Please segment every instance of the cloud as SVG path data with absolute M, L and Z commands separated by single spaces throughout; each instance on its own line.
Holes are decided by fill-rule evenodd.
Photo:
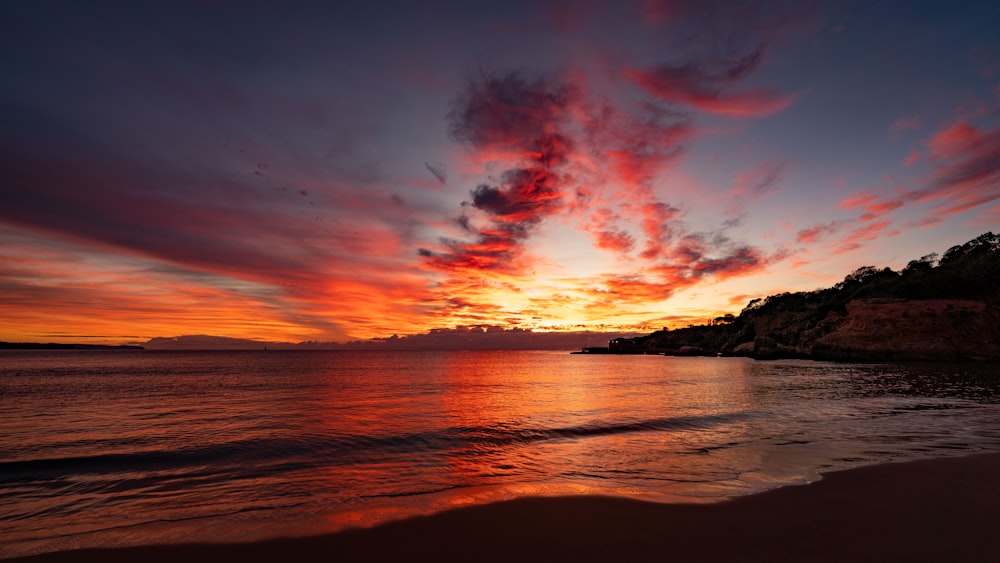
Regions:
M 736 60 L 692 61 L 681 64 L 665 64 L 649 69 L 627 68 L 623 71 L 625 77 L 649 93 L 663 100 L 691 107 L 701 112 L 739 117 L 757 117 L 770 115 L 782 111 L 795 101 L 797 94 L 781 94 L 773 90 L 760 89 L 737 92 L 726 92 L 758 65 L 766 48 L 762 43 L 752 50 Z
M 864 191 L 852 195 L 842 201 L 840 205 L 845 208 L 850 209 L 863 209 L 868 212 L 864 217 L 880 216 L 891 212 L 903 206 L 905 202 L 905 195 L 892 198 L 888 198 L 868 191 Z
M 777 190 L 777 186 L 784 178 L 785 163 L 775 163 L 763 162 L 737 174 L 735 178 L 735 186 L 725 195 L 732 200 L 727 210 L 728 215 L 735 215 L 742 212 L 743 208 L 750 203 L 773 193 Z
M 828 222 L 817 224 L 811 227 L 799 230 L 796 235 L 796 240 L 798 243 L 810 245 L 818 243 L 828 236 L 840 230 L 847 222 L 843 220 L 834 220 Z
M 438 181 L 442 184 L 447 184 L 447 170 L 445 165 L 441 163 L 436 163 L 432 164 L 425 161 L 425 166 Z
M 731 251 L 726 255 L 719 258 L 703 258 L 696 262 L 693 269 L 699 276 L 711 275 L 721 279 L 737 275 L 745 274 L 757 270 L 765 262 L 758 250 L 747 246 L 742 246 Z
M 664 255 L 668 245 L 679 225 L 675 225 L 675 220 L 680 214 L 679 210 L 664 202 L 654 201 L 641 205 L 640 214 L 642 218 L 642 228 L 646 236 L 646 244 L 641 255 L 644 259 L 654 259 Z
M 946 200 L 938 207 L 942 212 L 948 214 L 960 213 L 1000 199 L 1000 162 L 1000 126 L 985 131 L 966 122 L 962 121 L 935 134 L 928 142 L 931 154 L 935 159 L 935 177 L 929 186 L 915 194 L 919 201 Z
M 895 236 L 899 234 L 899 230 L 894 230 L 886 233 L 887 229 L 892 223 L 889 219 L 884 221 L 872 222 L 854 229 L 850 231 L 847 235 L 837 242 L 833 250 L 834 254 L 844 254 L 862 248 L 864 243 L 874 240 L 882 236 Z
M 768 261 L 759 251 L 747 245 L 735 242 L 720 232 L 712 234 L 692 233 L 685 236 L 674 248 L 670 263 L 675 266 L 679 265 L 684 267 L 684 277 L 691 281 L 710 276 L 720 279 L 748 273 L 765 266 Z
M 862 248 L 865 243 L 875 240 L 883 236 L 895 236 L 901 233 L 897 229 L 889 230 L 894 221 L 890 219 L 875 220 L 880 217 L 870 214 L 848 219 L 838 219 L 823 223 L 798 231 L 795 242 L 811 247 L 820 246 L 825 254 L 832 255 L 845 254 Z
M 971 224 L 974 226 L 995 228 L 996 225 L 1000 224 L 1000 205 L 995 205 L 983 210 Z
M 0 315 L 9 324 L 1 331 L 22 341 L 34 341 L 72 326 L 75 331 L 96 334 L 113 334 L 110 329 L 123 327 L 123 319 L 128 319 L 128 326 L 145 337 L 170 332 L 182 326 L 199 326 L 209 330 L 232 334 L 321 336 L 336 337 L 345 333 L 323 313 L 300 308 L 285 300 L 280 291 L 267 284 L 235 280 L 229 277 L 177 267 L 168 267 L 153 259 L 123 256 L 108 247 L 103 253 L 82 241 L 76 243 L 52 239 L 40 239 L 27 230 L 3 228 L 0 234 L 0 299 Z M 247 317 L 268 321 L 248 323 Z
M 939 159 L 951 159 L 959 156 L 968 151 L 974 150 L 983 143 L 985 135 L 979 129 L 965 121 L 961 121 L 937 132 L 926 142 L 932 156 Z
M 648 198 L 652 196 L 650 182 L 662 172 L 675 164 L 683 154 L 684 145 L 696 136 L 690 117 L 651 103 L 642 104 L 629 112 L 615 107 L 607 100 L 602 100 L 581 108 L 583 137 L 596 164 L 607 170 L 614 182 L 622 187 L 623 196 Z
M 522 156 L 530 157 L 542 164 L 552 165 L 552 158 L 560 158 L 560 154 L 550 152 L 560 148 L 552 129 L 566 118 L 570 105 L 579 93 L 571 84 L 537 78 L 529 79 L 517 71 L 493 76 L 482 76 L 468 82 L 465 89 L 453 102 L 447 117 L 451 137 L 481 150 L 508 148 L 524 151 Z
M 577 350 L 585 347 L 607 346 L 608 341 L 614 338 L 639 336 L 646 333 L 630 332 L 598 332 L 582 330 L 574 330 L 555 332 L 537 332 L 532 330 L 485 324 L 481 325 L 434 329 L 424 333 L 348 342 L 341 344 L 331 343 L 325 346 L 336 348 L 375 350 Z
M 736 186 L 731 190 L 729 195 L 735 197 L 743 197 L 748 196 L 756 198 L 773 192 L 776 184 L 783 179 L 784 163 L 773 163 L 763 162 L 736 175 Z
M 923 125 L 921 118 L 917 116 L 899 118 L 890 125 L 888 131 L 890 139 L 896 139 L 904 133 L 921 129 Z
M 602 11 L 615 10 L 652 49 L 649 55 L 598 42 L 568 73 L 482 72 L 454 91 L 449 80 L 468 60 L 464 52 L 435 58 L 418 49 L 406 60 L 433 59 L 435 82 L 401 81 L 376 49 L 333 58 L 370 32 L 359 25 L 332 35 L 319 23 L 341 12 L 314 7 L 288 15 L 258 7 L 232 14 L 216 6 L 207 10 L 233 24 L 214 29 L 183 9 L 166 11 L 158 22 L 148 10 L 125 10 L 111 19 L 141 24 L 110 29 L 82 8 L 64 20 L 77 23 L 85 15 L 94 26 L 50 21 L 14 35 L 11 40 L 46 49 L 12 49 L 11 87 L 2 94 L 11 116 L 1 138 L 0 224 L 29 232 L 30 238 L 72 246 L 73 252 L 52 254 L 49 266 L 19 259 L 0 266 L 0 280 L 9 303 L 43 301 L 70 310 L 74 304 L 115 303 L 106 309 L 90 305 L 96 333 L 116 334 L 110 321 L 116 313 L 168 334 L 206 333 L 277 338 L 279 334 L 371 336 L 392 329 L 404 333 L 440 325 L 532 322 L 536 317 L 580 310 L 615 293 L 636 304 L 634 318 L 649 318 L 648 302 L 709 279 L 720 279 L 765 267 L 777 255 L 711 234 L 696 234 L 684 221 L 683 191 L 660 180 L 683 159 L 687 145 L 706 132 L 695 125 L 697 111 L 730 116 L 766 115 L 786 107 L 796 96 L 743 84 L 760 63 L 789 7 L 674 1 L 649 7 L 650 22 L 630 21 L 638 14 L 615 6 L 562 4 L 552 11 L 568 44 L 589 36 Z M 619 256 L 609 277 L 592 273 L 580 291 L 542 278 L 568 266 L 541 244 L 581 225 L 597 248 Z M 767 163 L 737 179 L 737 195 L 745 200 L 766 195 L 780 180 L 781 166 Z M 68 268 L 49 268 L 69 255 L 88 256 L 96 262 L 79 268 L 104 284 L 87 286 Z M 466 154 L 454 159 L 435 123 L 449 90 L 455 92 L 444 121 L 448 135 Z M 524 43 L 508 53 L 534 69 L 548 68 L 550 52 L 523 62 Z M 436 26 L 432 12 L 415 7 L 404 12 Z M 100 263 L 129 270 L 99 279 Z M 40 306 L 30 315 L 55 317 L 57 307 Z M 421 25 L 408 25 L 399 32 L 420 34 Z M 186 309 L 168 316 L 164 303 Z M 618 320 L 610 301 L 603 313 Z M 88 315 L 67 315 L 75 325 Z
M 777 261 L 785 258 L 784 252 L 765 257 L 759 250 L 746 245 L 727 242 L 722 246 L 716 246 L 703 235 L 690 234 L 686 236 L 671 249 L 672 256 L 640 272 L 625 274 L 609 274 L 584 285 L 587 309 L 608 318 L 628 312 L 631 306 L 646 307 L 669 299 L 679 291 L 696 286 L 707 279 L 720 280 L 760 271 Z
M 933 172 L 922 188 L 913 189 L 900 189 L 889 195 L 861 192 L 844 200 L 841 205 L 847 208 L 861 208 L 869 212 L 861 218 L 867 220 L 882 216 L 904 206 L 917 205 L 930 206 L 930 212 L 938 216 L 954 215 L 971 211 L 1000 199 L 1000 138 L 1000 126 L 989 129 L 983 129 L 970 123 L 964 118 L 930 135 L 926 142 L 927 152 L 924 157 L 933 167 Z M 924 226 L 929 221 L 918 221 Z
M 620 216 L 607 208 L 598 208 L 590 215 L 589 221 L 584 227 L 595 237 L 595 247 L 622 255 L 626 255 L 632 251 L 635 245 L 635 239 L 630 233 L 617 226 L 621 220 Z
M 440 240 L 438 245 L 421 247 L 416 255 L 427 270 L 446 274 L 437 291 L 464 298 L 442 303 L 452 316 L 475 322 L 472 304 L 505 303 L 485 313 L 523 319 L 531 313 L 531 302 L 543 310 L 569 306 L 566 299 L 548 300 L 528 296 L 516 288 L 534 271 L 538 258 L 529 254 L 529 241 L 545 221 L 562 214 L 580 217 L 579 227 L 591 234 L 595 247 L 628 258 L 638 248 L 640 262 L 631 264 L 628 271 L 575 282 L 586 285 L 570 292 L 587 314 L 620 315 L 612 307 L 662 301 L 681 289 L 712 279 L 719 280 L 756 271 L 782 257 L 730 239 L 722 233 L 694 233 L 681 220 L 683 211 L 659 197 L 652 182 L 683 155 L 684 144 L 696 136 L 691 117 L 654 99 L 626 105 L 584 87 L 587 77 L 579 72 L 571 80 L 557 76 L 510 72 L 478 75 L 453 100 L 446 118 L 451 138 L 467 147 L 472 161 L 484 164 L 490 178 L 470 190 L 457 221 L 465 236 Z M 768 194 L 782 178 L 783 163 L 764 163 L 738 176 L 735 196 L 747 200 Z M 761 50 L 711 76 L 698 77 L 703 82 L 736 83 L 757 64 Z M 530 285 L 542 292 L 540 279 Z
M 137 151 L 132 144 L 110 141 L 121 129 L 87 129 L 73 120 L 50 132 L 46 117 L 20 115 L 29 134 L 17 142 L 4 138 L 2 163 L 6 180 L 0 188 L 0 222 L 31 234 L 24 238 L 73 245 L 78 254 L 104 256 L 104 269 L 139 259 L 160 270 L 186 272 L 180 277 L 150 275 L 108 282 L 104 289 L 80 289 L 67 272 L 52 271 L 48 277 L 39 274 L 20 281 L 17 294 L 27 300 L 37 292 L 59 289 L 64 296 L 79 296 L 78 303 L 112 303 L 116 306 L 90 312 L 90 318 L 73 321 L 74 325 L 104 323 L 102 334 L 123 318 L 171 333 L 217 328 L 229 334 L 243 334 L 251 325 L 258 334 L 283 332 L 305 336 L 341 337 L 346 331 L 338 316 L 357 307 L 408 327 L 425 315 L 419 299 L 428 289 L 400 259 L 421 213 L 374 184 L 347 186 L 332 179 L 314 180 L 315 160 L 298 167 L 275 157 L 264 168 L 260 159 L 225 148 L 204 147 L 201 137 L 189 142 L 164 134 L 162 149 Z M 45 303 L 60 304 L 66 318 L 75 309 L 64 300 L 48 297 Z M 187 310 L 166 315 L 159 300 Z M 399 300 L 392 306 L 377 302 L 389 294 Z M 190 150 L 202 150 L 212 158 L 191 156 Z M 177 295 L 189 291 L 205 299 Z M 160 283 L 176 292 L 155 290 Z M 205 303 L 218 298 L 217 307 Z M 227 309 L 223 304 L 245 304 Z M 60 307 L 49 307 L 50 316 Z
M 797 242 L 804 244 L 818 244 L 835 233 L 846 231 L 843 235 L 826 245 L 832 254 L 842 254 L 862 248 L 865 243 L 882 236 L 895 236 L 901 231 L 890 228 L 894 221 L 889 218 L 898 209 L 920 207 L 928 214 L 915 219 L 908 219 L 900 224 L 903 229 L 924 228 L 942 223 L 947 216 L 974 211 L 1000 199 L 1000 125 L 991 129 L 977 126 L 964 117 L 929 135 L 925 143 L 927 149 L 925 153 L 914 151 L 907 160 L 907 166 L 922 157 L 933 169 L 921 188 L 898 188 L 887 194 L 865 190 L 845 198 L 840 205 L 845 209 L 864 212 L 851 219 L 839 219 L 800 230 L 797 235 Z M 902 121 L 906 128 L 915 128 L 913 119 Z
M 529 79 L 517 72 L 491 76 L 482 76 L 469 82 L 462 93 L 453 101 L 448 116 L 448 130 L 453 139 L 467 144 L 482 158 L 508 157 L 512 167 L 505 170 L 496 184 L 480 184 L 470 192 L 471 201 L 465 201 L 462 205 L 479 211 L 487 221 L 485 226 L 475 227 L 469 218 L 462 219 L 464 226 L 479 239 L 474 242 L 445 241 L 445 250 L 435 252 L 424 248 L 419 253 L 424 262 L 433 269 L 451 272 L 471 271 L 518 272 L 523 270 L 523 243 L 543 218 L 555 214 L 561 207 L 566 183 L 559 170 L 569 161 L 574 143 L 562 130 L 568 120 L 569 108 L 577 96 L 577 90 L 567 83 L 539 78 Z

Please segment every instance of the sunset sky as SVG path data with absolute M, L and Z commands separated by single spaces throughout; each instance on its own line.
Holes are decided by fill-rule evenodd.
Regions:
M 648 331 L 742 310 L 752 297 L 830 286 L 861 265 L 894 267 L 1000 228 L 1000 2 L 961 2 L 510 1 L 498 2 L 58 2 L 42 0 L 0 3 L 0 102 L 2 106 L 0 205 L 0 340 L 106 343 L 139 342 L 153 337 L 201 334 L 286 341 L 347 341 L 481 325 L 552 331 Z

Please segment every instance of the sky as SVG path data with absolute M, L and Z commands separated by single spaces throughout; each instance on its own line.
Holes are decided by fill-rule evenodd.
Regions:
M 899 267 L 1000 227 L 1000 2 L 567 1 L 429 2 L 77 2 L 8 0 L 0 9 L 0 341 L 117 343 L 183 335 L 208 335 L 290 342 L 363 340 L 483 327 L 522 331 L 648 332 L 738 312 L 754 297 L 830 286 L 861 265 Z

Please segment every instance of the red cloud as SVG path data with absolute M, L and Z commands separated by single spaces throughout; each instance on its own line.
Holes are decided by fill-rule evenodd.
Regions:
M 674 163 L 682 153 L 683 143 L 691 139 L 694 133 L 689 119 L 664 111 L 653 106 L 643 106 L 640 115 L 627 114 L 618 110 L 605 101 L 590 107 L 581 108 L 583 134 L 595 160 L 612 173 L 615 182 L 632 192 L 631 196 L 648 197 L 648 184 L 655 176 Z
M 911 203 L 933 204 L 932 210 L 939 215 L 952 215 L 967 212 L 1000 199 L 1000 126 L 985 131 L 962 120 L 933 134 L 927 142 L 929 159 L 935 166 L 932 180 L 924 188 L 913 190 L 900 190 L 892 198 L 865 192 L 857 194 L 843 201 L 841 205 L 848 208 L 861 207 L 874 216 L 880 216 Z
M 891 225 L 891 221 L 886 220 L 874 223 L 870 223 L 864 226 L 854 229 L 838 242 L 833 251 L 836 254 L 843 254 L 861 248 L 863 242 L 874 240 L 883 234 L 884 231 Z M 900 233 L 898 231 L 891 231 L 887 236 L 894 236 Z
M 969 151 L 975 151 L 977 146 L 983 143 L 985 135 L 975 127 L 963 121 L 935 133 L 928 142 L 928 146 L 932 155 L 936 158 L 943 159 L 948 159 L 960 156 Z
M 943 213 L 959 213 L 1000 198 L 1000 126 L 988 131 L 983 131 L 963 121 L 934 135 L 928 143 L 932 154 L 936 159 L 935 181 L 931 185 L 915 194 L 920 201 L 937 200 L 947 200 L 940 207 Z
M 673 234 L 671 223 L 680 214 L 679 210 L 663 202 L 653 202 L 645 204 L 641 207 L 642 223 L 643 230 L 646 236 L 646 244 L 641 256 L 647 259 L 654 259 L 664 254 L 664 250 Z
M 847 208 L 859 208 L 863 209 L 873 216 L 878 216 L 886 214 L 904 205 L 905 201 L 905 194 L 893 199 L 888 199 L 876 194 L 867 191 L 863 191 L 851 196 L 841 202 L 841 206 Z
M 844 225 L 845 221 L 830 221 L 830 222 L 818 224 L 808 228 L 798 231 L 796 238 L 797 242 L 805 244 L 814 244 L 820 242 L 829 235 L 839 231 Z
M 595 238 L 595 243 L 598 248 L 624 254 L 631 252 L 635 243 L 634 237 L 629 233 L 617 227 L 620 217 L 607 208 L 600 208 L 592 213 L 585 228 L 592 233 Z
M 594 233 L 596 240 L 596 246 L 599 248 L 616 252 L 622 254 L 626 254 L 630 252 L 634 246 L 635 242 L 633 237 L 629 233 L 622 231 L 610 230 L 608 231 L 598 231 Z

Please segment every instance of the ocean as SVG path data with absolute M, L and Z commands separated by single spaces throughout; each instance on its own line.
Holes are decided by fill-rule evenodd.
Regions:
M 349 351 L 169 352 L 147 351 L 4 351 L 0 361 L 0 558 L 76 548 L 205 541 L 225 542 L 322 533 L 475 504 L 533 495 L 604 494 L 667 502 L 712 502 L 786 485 L 812 482 L 824 471 L 910 459 L 1000 451 L 1000 374 L 997 366 L 962 364 L 846 364 L 804 361 L 759 362 L 741 358 L 681 358 L 657 356 L 573 355 L 563 352 L 373 352 Z

